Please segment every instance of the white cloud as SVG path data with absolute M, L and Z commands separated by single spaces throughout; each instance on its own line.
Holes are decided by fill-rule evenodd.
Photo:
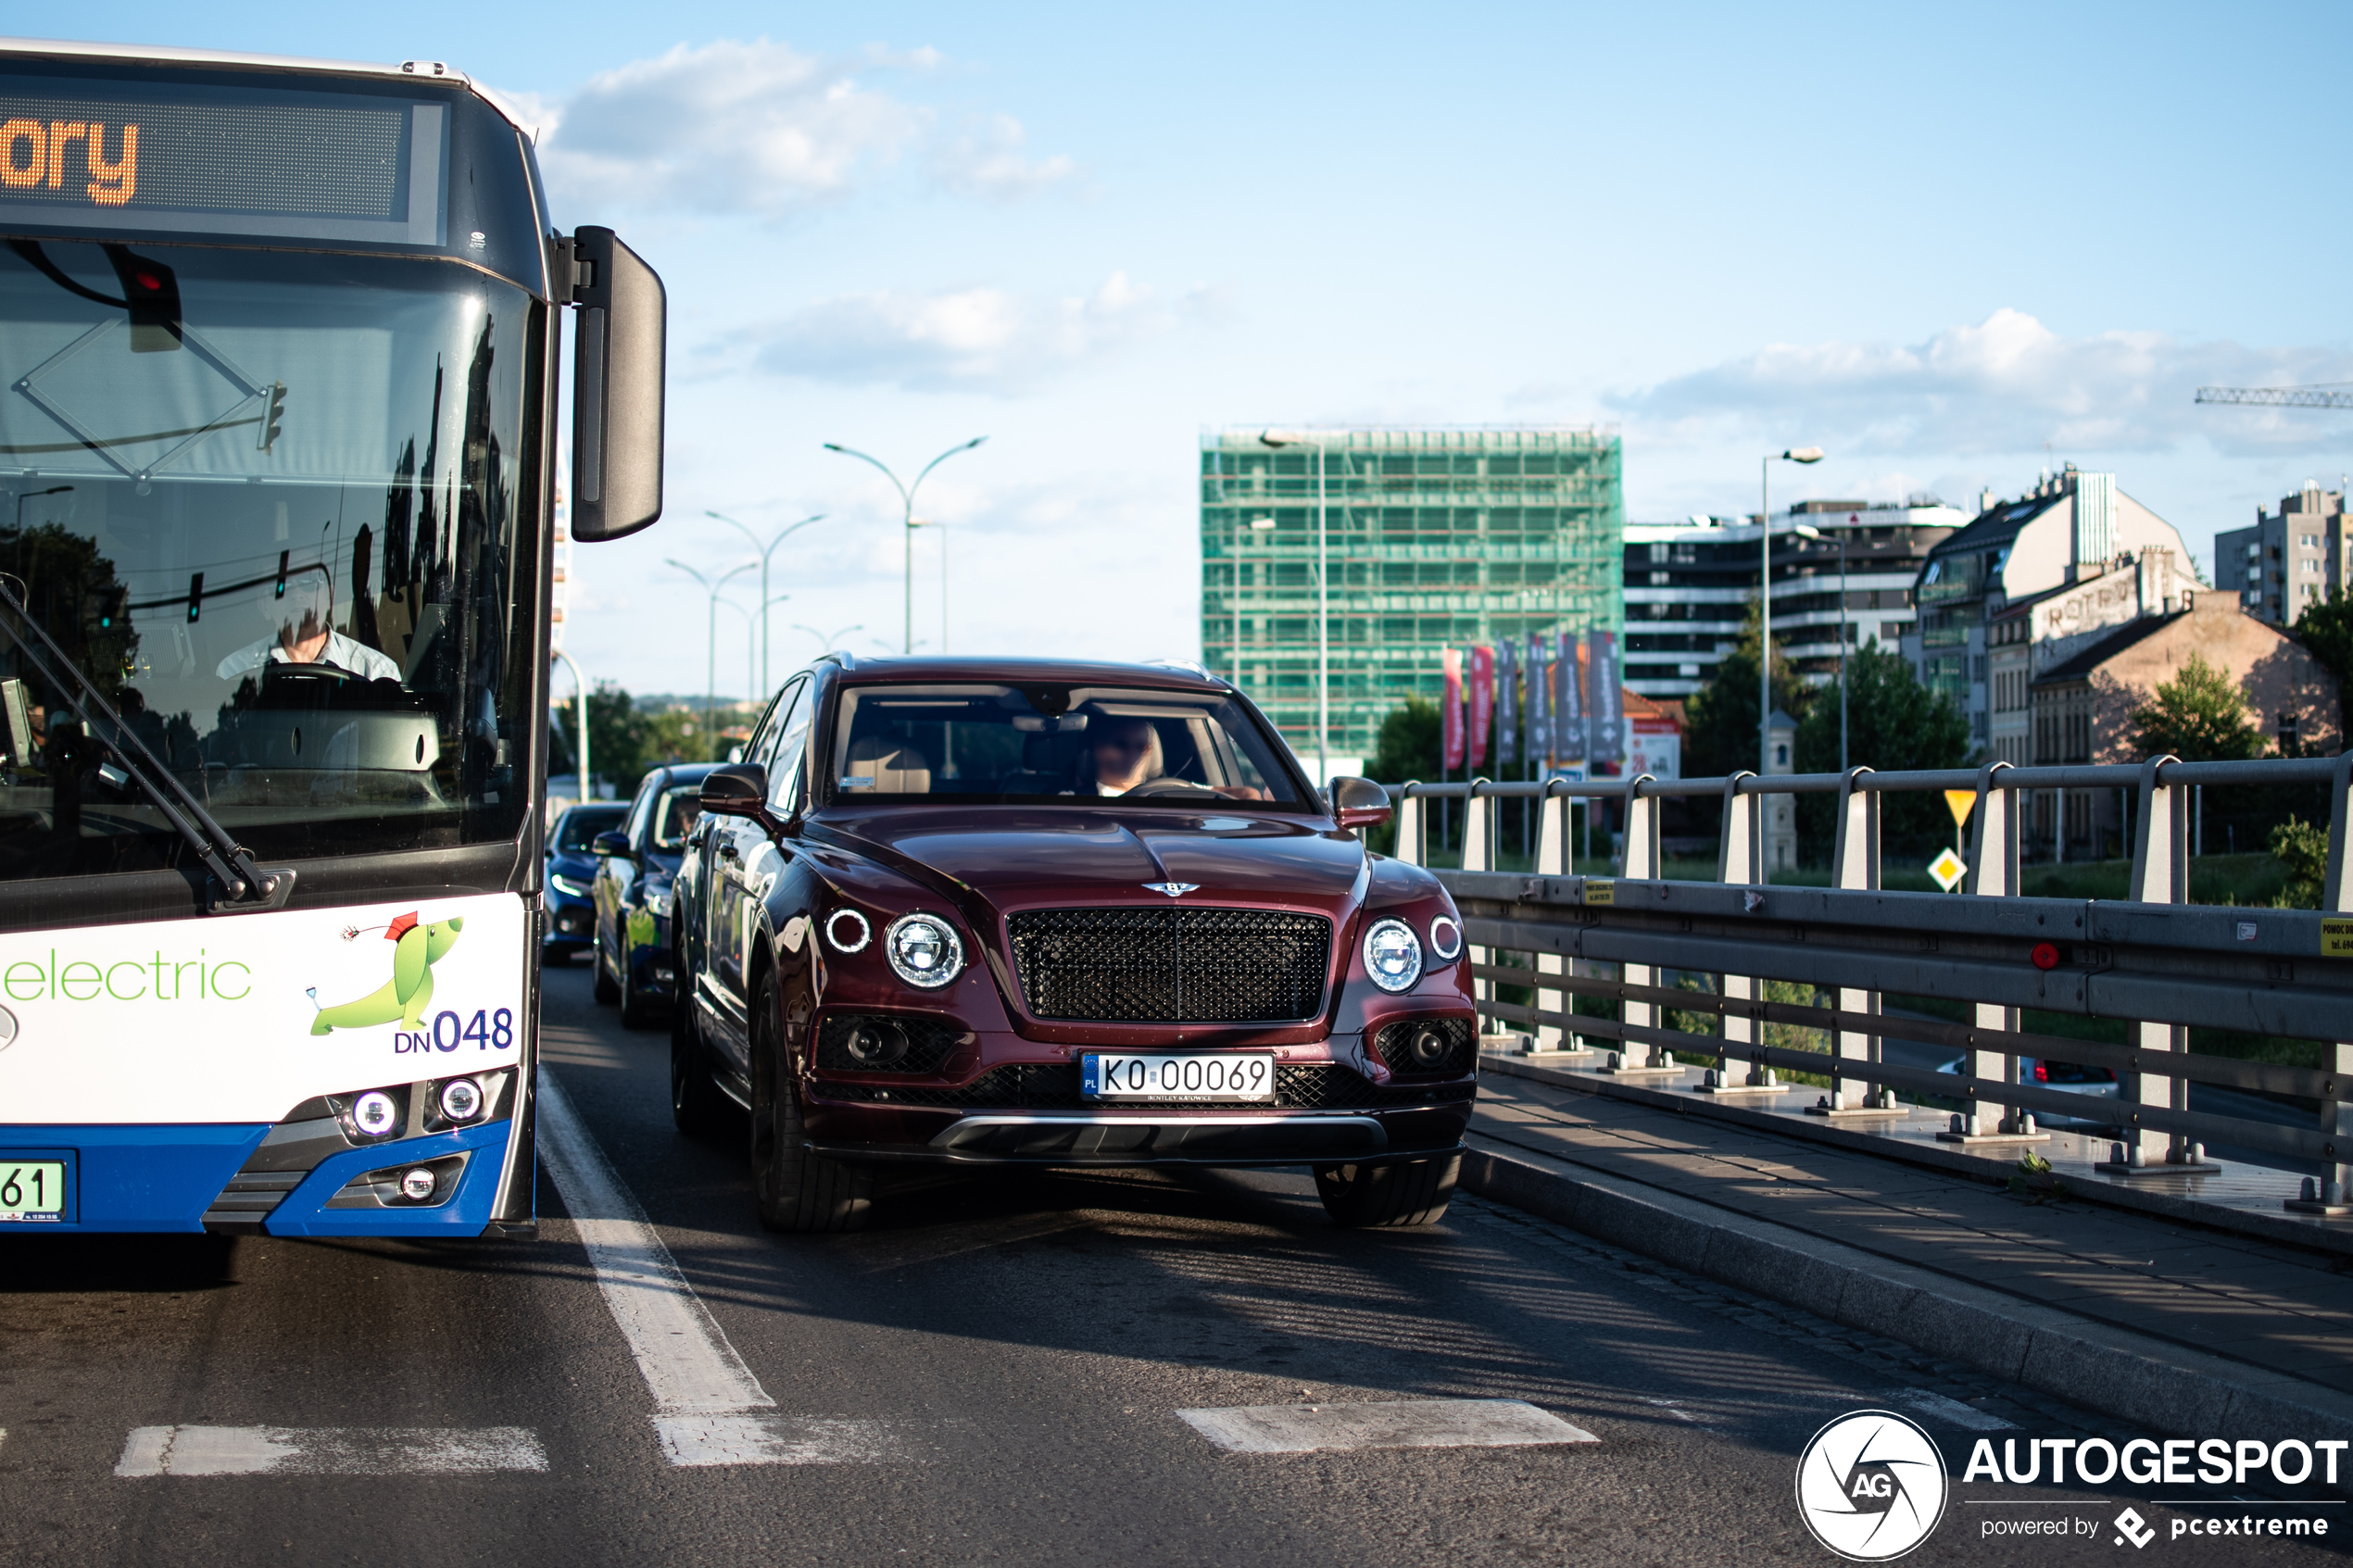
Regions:
M 937 110 L 865 84 L 861 74 L 924 75 L 940 63 L 934 51 L 837 59 L 762 40 L 687 45 L 599 74 L 560 103 L 535 98 L 526 107 L 545 126 L 539 150 L 552 187 L 566 200 L 714 214 L 747 214 L 773 218 L 845 194 L 914 153 L 932 180 L 955 190 L 990 196 L 1018 195 L 1065 178 L 1075 168 L 1068 157 L 1026 158 L 1024 129 L 1010 117 L 997 116 L 948 138 L 938 133 Z
M 887 292 L 837 297 L 809 306 L 766 332 L 755 366 L 772 373 L 850 384 L 886 384 L 918 390 L 967 390 L 1014 393 L 1139 340 L 1171 330 L 1195 300 L 1170 304 L 1115 271 L 1091 295 L 1040 301 L 987 286 L 927 294 Z
M 2344 431 L 2324 413 L 2197 406 L 2192 397 L 2198 385 L 2283 385 L 2353 378 L 2353 355 L 2318 347 L 2251 348 L 2229 342 L 2187 342 L 2156 332 L 2110 332 L 2080 338 L 2062 337 L 2025 312 L 2003 307 L 1977 325 L 1951 327 L 1917 345 L 1858 344 L 1780 345 L 1610 401 L 1627 415 L 1650 424 L 1653 435 L 1704 439 L 1727 423 L 1793 432 L 1843 452 L 1970 454 L 2038 451 L 2046 443 L 2059 452 L 2163 451 L 2202 435 L 2225 451 L 2272 451 L 2339 447 Z

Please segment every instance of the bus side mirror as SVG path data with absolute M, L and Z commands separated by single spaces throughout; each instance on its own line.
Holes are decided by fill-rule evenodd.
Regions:
M 621 538 L 653 523 L 662 512 L 666 293 L 659 276 L 608 228 L 585 227 L 577 231 L 568 247 L 573 274 L 572 297 L 576 308 L 571 518 L 573 537 L 588 543 Z

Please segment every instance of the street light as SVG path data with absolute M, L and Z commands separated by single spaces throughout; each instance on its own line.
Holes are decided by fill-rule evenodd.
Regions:
M 1840 709 L 1841 773 L 1848 770 L 1848 701 L 1845 676 L 1847 592 L 1846 536 L 1842 533 L 1837 537 L 1840 563 L 1840 585 L 1837 621 L 1834 633 L 1838 645 L 1837 678 L 1840 691 Z M 1793 531 L 1800 537 L 1818 542 L 1824 537 L 1820 530 L 1809 525 L 1797 525 Z
M 947 458 L 982 445 L 988 438 L 983 435 L 955 445 L 935 458 L 919 471 L 912 484 L 902 484 L 888 467 L 868 454 L 831 442 L 821 444 L 828 450 L 859 458 L 882 471 L 902 496 L 904 593 L 905 611 L 902 651 L 911 654 L 914 646 L 912 634 L 912 536 L 916 524 L 912 514 L 912 495 L 929 472 Z
M 715 749 L 715 625 L 720 589 L 735 576 L 759 566 L 758 560 L 749 560 L 730 569 L 714 580 L 707 579 L 700 571 L 673 558 L 664 558 L 667 563 L 686 572 L 707 589 L 710 596 L 709 617 L 706 725 L 706 751 Z
M 1769 463 L 1778 459 L 1810 465 L 1821 461 L 1826 454 L 1820 446 L 1806 446 L 1767 455 L 1760 461 L 1761 510 L 1760 515 L 1760 709 L 1759 718 L 1760 773 L 1771 772 L 1770 717 L 1772 709 L 1770 673 L 1770 544 Z
M 770 600 L 758 613 L 760 624 L 754 622 L 755 612 L 749 608 L 724 598 L 719 602 L 745 616 L 747 622 L 747 675 L 748 684 L 755 679 L 753 667 L 755 652 L 764 657 L 764 638 L 760 633 L 766 618 L 766 609 L 775 603 L 784 602 L 791 596 L 780 595 Z M 769 691 L 762 677 L 760 684 L 752 689 L 752 700 L 756 703 L 758 696 Z
M 930 528 L 938 529 L 941 541 L 941 621 L 942 633 L 940 647 L 943 656 L 949 652 L 949 625 L 948 524 L 937 520 L 923 518 L 909 518 L 907 525 L 910 529 Z
M 862 623 L 850 625 L 837 630 L 830 634 L 818 632 L 815 628 L 803 623 L 794 623 L 794 629 L 807 632 L 819 641 L 821 656 L 840 646 L 840 639 L 849 633 L 864 629 Z
M 1269 447 L 1313 444 L 1316 456 L 1316 579 L 1317 599 L 1317 746 L 1319 787 L 1327 786 L 1328 701 L 1328 664 L 1326 487 L 1325 442 L 1317 433 L 1283 433 L 1268 430 L 1258 439 Z
M 16 497 L 15 521 L 17 529 L 21 532 L 24 503 L 30 499 L 71 492 L 75 487 L 71 485 L 58 485 L 43 490 L 21 493 Z
M 763 606 L 780 601 L 769 597 L 769 564 L 772 552 L 797 530 L 823 520 L 825 514 L 816 514 L 786 526 L 763 548 L 750 528 L 737 520 L 708 508 L 705 515 L 736 527 L 760 552 L 761 591 Z M 771 639 L 766 613 L 763 607 L 760 625 L 760 691 L 769 691 Z
M 589 688 L 577 663 L 570 654 L 560 649 L 554 649 L 553 655 L 563 661 L 573 675 L 576 690 L 578 737 L 576 749 L 578 769 L 578 797 L 581 804 L 588 802 L 590 786 L 590 755 L 588 702 Z
M 1234 684 L 1238 691 L 1242 685 L 1240 521 L 1237 516 L 1234 527 L 1232 603 Z M 1272 517 L 1252 519 L 1247 526 L 1253 533 L 1262 533 L 1273 531 L 1277 524 Z

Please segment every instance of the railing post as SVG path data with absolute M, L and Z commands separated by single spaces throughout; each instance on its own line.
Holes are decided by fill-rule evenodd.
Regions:
M 1427 865 L 1426 831 L 1427 811 L 1423 799 L 1415 793 L 1419 786 L 1418 781 L 1407 781 L 1401 790 L 1396 811 L 1396 859 L 1407 864 L 1421 866 Z
M 2188 864 L 2186 787 L 2161 783 L 2161 771 L 2179 760 L 2164 755 L 2145 760 L 2141 771 L 2138 794 L 2138 820 L 2128 897 L 2143 903 L 2185 903 Z M 2187 1141 L 2177 1135 L 2170 1137 L 2141 1126 L 2138 1114 L 2128 1112 L 2130 1123 L 2125 1129 L 2125 1170 L 2161 1166 L 2168 1156 L 2177 1164 L 2185 1154 Z M 2186 1111 L 2188 1080 L 2175 1076 L 2138 1072 L 2126 1073 L 2119 1087 L 2126 1105 L 2161 1105 Z M 2136 1044 L 2143 1053 L 2184 1049 L 2186 1031 L 2178 1025 L 2139 1020 L 2133 1026 Z
M 2337 757 L 2331 785 L 2332 817 L 2325 883 L 2320 902 L 2324 909 L 2339 912 L 2353 910 L 2353 867 L 2348 867 L 2347 840 L 2353 830 L 2353 749 Z M 2333 1045 L 2334 1072 L 2340 1098 L 2321 1102 L 2320 1131 L 2334 1142 L 2339 1157 L 2353 1149 L 2353 1107 L 2344 1098 L 2348 1079 L 2353 1079 L 2353 1042 L 2339 1040 Z M 2324 1207 L 2353 1202 L 2353 1189 L 2348 1189 L 2348 1173 L 2353 1171 L 2353 1162 L 2340 1158 L 2326 1165 L 2318 1201 Z
M 1570 868 L 1569 830 L 1569 797 L 1558 792 L 1559 781 L 1549 784 L 1537 807 L 1538 836 L 1533 874 L 1549 877 L 1567 875 Z M 1555 1025 L 1541 1024 L 1534 1029 L 1529 1052 L 1554 1052 L 1574 1047 L 1576 1043 Z M 1567 993 L 1540 986 L 1535 993 L 1535 1005 L 1540 1011 L 1563 1012 L 1567 1009 Z M 1535 960 L 1538 975 L 1566 973 L 1566 960 L 1557 953 L 1539 953 Z
M 1876 891 L 1881 884 L 1880 792 L 1857 787 L 1874 770 L 1856 766 L 1842 778 L 1837 802 L 1837 819 L 1833 855 L 1833 885 L 1842 889 Z M 1861 1110 L 1876 1114 L 1908 1114 L 1891 1090 L 1863 1084 L 1858 1105 L 1843 1079 L 1834 1075 L 1825 1109 L 1833 1113 Z M 1882 1047 L 1879 1034 L 1837 1030 L 1835 1054 L 1839 1059 L 1880 1062 Z M 1878 1014 L 1881 1004 L 1878 992 L 1841 987 L 1835 992 L 1840 1011 Z
M 2019 792 L 2004 784 L 2001 775 L 2014 770 L 2008 761 L 1989 761 L 1979 773 L 1967 892 L 1970 896 L 2013 897 L 2019 891 L 2021 799 Z M 1968 1102 L 1967 1120 L 1956 1130 L 1939 1136 L 1962 1143 L 1986 1137 L 2048 1139 L 2048 1135 L 2028 1132 L 2021 1112 L 2004 1103 L 1974 1098 Z M 1966 1073 L 1970 1080 L 1982 1083 L 1998 1080 L 2007 1086 L 2020 1082 L 2019 1056 L 1974 1048 L 1967 1053 Z M 1974 1023 L 1981 1029 L 2015 1033 L 2020 1021 L 2018 1009 L 1981 1002 L 1973 1005 Z M 1998 1130 L 1991 1135 L 1982 1130 L 1990 1125 Z
M 1491 782 L 1483 777 L 1471 780 L 1466 799 L 1460 867 L 1466 872 L 1492 871 L 1491 841 L 1495 802 L 1482 793 Z M 1491 998 L 1493 986 L 1488 980 L 1473 979 L 1474 1003 L 1484 1003 Z M 1468 947 L 1467 960 L 1474 967 L 1491 962 L 1491 948 L 1475 946 Z M 1483 1014 L 1477 1019 L 1478 1031 L 1484 1036 L 1491 1022 Z
M 1659 880 L 1663 870 L 1658 830 L 1662 803 L 1659 797 L 1646 794 L 1646 786 L 1655 781 L 1647 773 L 1631 778 L 1626 784 L 1624 840 L 1620 862 L 1621 876 L 1631 879 Z M 1657 1025 L 1658 1010 L 1655 1003 L 1622 1000 L 1620 1016 L 1629 1026 L 1650 1028 Z M 1656 971 L 1651 965 L 1620 964 L 1621 982 L 1629 985 L 1652 986 Z M 1653 1069 L 1673 1069 L 1671 1054 L 1662 1047 L 1646 1047 L 1644 1064 Z
M 1743 770 L 1727 778 L 1723 796 L 1718 882 L 1762 890 L 1765 880 L 1764 797 L 1742 792 L 1742 783 L 1757 778 L 1753 771 Z M 1762 1046 L 1761 1029 L 1752 1019 L 1727 1012 L 1722 1019 L 1722 1034 L 1727 1048 L 1721 1071 L 1697 1092 L 1718 1094 L 1751 1089 L 1778 1089 L 1767 1071 L 1755 1065 L 1753 1056 L 1747 1065 L 1734 1066 L 1741 1047 Z M 1726 973 L 1720 977 L 1721 993 L 1726 999 L 1754 1000 L 1761 992 L 1756 977 Z

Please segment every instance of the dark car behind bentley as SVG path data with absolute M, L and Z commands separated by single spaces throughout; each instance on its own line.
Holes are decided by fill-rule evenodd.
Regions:
M 736 763 L 711 769 L 673 888 L 682 1005 L 673 1010 L 673 1110 L 686 1131 L 718 1126 L 723 1096 L 750 1111 L 753 1184 L 763 1220 L 780 1229 L 840 1229 L 862 1222 L 878 1171 L 900 1163 L 1309 1165 L 1329 1212 L 1344 1224 L 1426 1223 L 1446 1207 L 1476 1087 L 1476 1020 L 1456 910 L 1426 871 L 1367 852 L 1353 830 L 1386 819 L 1387 797 L 1365 780 L 1336 780 L 1328 801 L 1312 787 L 1274 730 L 1230 684 L 1176 667 L 949 659 L 858 660 L 836 654 L 786 683 Z

